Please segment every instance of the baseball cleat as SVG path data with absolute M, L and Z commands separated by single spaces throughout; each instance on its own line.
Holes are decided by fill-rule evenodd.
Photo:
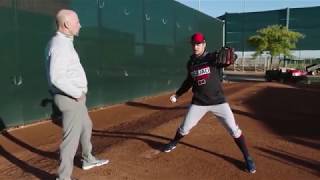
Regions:
M 246 160 L 246 167 L 248 172 L 253 174 L 254 173 L 256 172 L 256 167 L 254 162 L 252 158 L 250 157 L 249 156 Z
M 176 143 L 175 142 L 171 142 L 167 144 L 166 144 L 163 150 L 163 152 L 168 152 L 166 153 L 170 152 L 176 148 Z
M 84 170 L 88 170 L 92 168 L 104 165 L 109 163 L 109 160 L 96 160 L 89 162 L 83 161 L 82 168 Z

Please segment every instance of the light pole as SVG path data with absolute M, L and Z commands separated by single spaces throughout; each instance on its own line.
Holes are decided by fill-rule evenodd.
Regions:
M 198 9 L 200 12 L 200 0 L 198 0 Z

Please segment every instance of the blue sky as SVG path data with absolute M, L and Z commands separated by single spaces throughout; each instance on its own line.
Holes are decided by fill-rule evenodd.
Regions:
M 289 8 L 306 7 L 320 6 L 320 0 L 200 0 L 200 11 L 211 16 L 216 17 L 224 14 L 225 12 L 232 13 L 250 12 L 261 11 L 281 9 L 289 7 Z M 199 5 L 199 0 L 175 0 L 179 2 L 195 9 L 198 9 Z

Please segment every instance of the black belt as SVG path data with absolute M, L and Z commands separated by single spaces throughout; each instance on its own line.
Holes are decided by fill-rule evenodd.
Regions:
M 57 95 L 61 95 L 75 100 L 77 99 L 63 92 L 54 92 L 56 93 L 50 92 L 54 95 L 52 96 Z
M 75 100 L 77 99 L 73 97 L 64 93 L 56 93 L 56 94 L 68 97 Z

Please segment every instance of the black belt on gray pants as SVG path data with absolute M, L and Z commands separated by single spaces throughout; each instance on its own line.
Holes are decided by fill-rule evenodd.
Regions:
M 65 93 L 61 92 L 56 92 L 58 93 L 54 93 L 54 95 L 60 95 L 65 96 L 72 99 L 76 100 L 77 99 Z

